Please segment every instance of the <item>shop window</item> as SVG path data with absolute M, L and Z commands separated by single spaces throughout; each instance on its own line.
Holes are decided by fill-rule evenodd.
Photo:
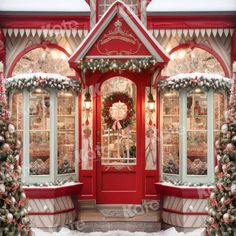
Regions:
M 77 99 L 77 93 L 80 87 L 79 82 L 59 75 L 45 74 L 41 73 L 39 74 L 27 75 L 25 74 L 10 78 L 10 82 L 6 85 L 10 97 L 9 101 L 12 120 L 16 125 L 18 135 L 18 139 L 22 140 L 23 144 L 23 154 L 21 158 L 21 163 L 23 167 L 23 181 L 27 183 L 40 183 L 61 181 L 68 180 L 76 180 L 77 170 L 76 161 L 78 158 L 78 147 L 77 132 L 78 128 Z M 67 90 L 61 90 L 64 85 Z M 9 91 L 9 87 L 14 89 Z
M 76 120 L 75 95 L 71 92 L 59 92 L 57 99 L 58 106 L 57 107 L 57 130 L 58 134 L 57 139 L 58 161 L 58 174 L 62 174 L 75 173 L 75 145 L 76 141 L 75 136 L 75 128 Z
M 11 96 L 11 101 L 12 101 L 10 105 L 11 117 L 13 123 L 16 127 L 17 134 L 17 138 L 20 142 L 22 146 L 23 140 L 23 104 L 24 100 L 23 99 L 23 95 L 22 93 L 18 91 L 14 91 Z M 21 155 L 23 154 L 21 151 Z
M 127 118 L 128 107 L 128 103 L 122 102 L 122 95 L 121 96 L 121 101 L 116 101 L 110 106 L 109 113 L 112 118 L 116 123 L 112 124 L 113 128 L 109 126 L 105 120 L 105 116 L 102 116 L 101 125 L 101 130 L 102 138 L 101 142 L 102 158 L 102 165 L 136 165 L 136 120 L 135 118 L 136 114 L 132 114 L 132 120 L 131 124 L 126 127 L 114 127 L 113 125 L 118 125 L 118 122 Z M 136 102 L 136 88 L 135 84 L 131 81 L 125 78 L 119 77 L 115 77 L 104 82 L 101 89 L 102 96 L 101 99 L 102 104 L 104 104 L 104 101 L 107 97 L 111 96 L 115 93 L 119 92 L 122 94 L 126 94 L 133 102 L 133 106 L 135 107 Z M 103 111 L 104 113 L 104 105 L 102 106 Z M 122 122 L 120 125 L 122 126 Z
M 218 137 L 220 129 L 221 124 L 224 122 L 224 112 L 226 111 L 227 107 L 227 102 L 225 98 L 223 90 L 219 92 L 215 92 L 214 95 L 214 129 L 214 139 L 216 140 Z
M 163 137 L 162 138 L 163 142 L 162 144 L 163 166 L 163 173 L 174 174 L 179 174 L 179 94 L 174 92 L 170 92 L 170 93 L 163 94 L 162 101 L 162 110 L 163 114 L 162 121 L 162 128 L 163 134 L 162 132 Z
M 168 64 L 161 73 L 165 76 L 174 76 L 181 73 L 191 73 L 195 71 L 203 73 L 216 73 L 224 76 L 224 74 L 225 74 L 221 65 L 212 54 L 200 48 L 195 48 L 191 49 L 190 47 L 188 48 L 180 49 L 176 51 L 171 54 L 171 59 Z
M 115 1 L 116 0 L 99 0 L 99 19 L 106 11 Z M 138 0 L 123 0 L 123 2 L 129 6 L 137 16 L 138 12 Z
M 36 89 L 30 93 L 29 100 L 29 149 L 30 175 L 50 175 L 50 99 L 49 94 L 46 90 L 40 89 Z
M 224 117 L 224 112 L 227 102 L 227 96 L 230 90 L 230 79 L 221 76 L 206 74 L 197 73 L 193 74 L 184 74 L 171 77 L 158 81 L 161 98 L 161 135 L 162 179 L 166 181 L 176 181 L 198 183 L 209 183 L 214 181 L 214 140 L 220 128 L 220 124 Z
M 207 98 L 207 93 L 197 88 L 196 90 L 189 92 L 187 96 L 187 175 L 207 175 L 207 149 L 208 151 L 207 144 L 207 113 L 208 109 Z
M 69 67 L 68 60 L 68 56 L 63 52 L 59 50 L 51 48 L 47 48 L 45 49 L 41 48 L 37 48 L 33 50 L 32 50 L 27 53 L 20 59 L 16 65 L 12 74 L 15 75 L 25 73 L 33 73 L 41 71 L 43 72 L 60 74 L 66 76 L 70 75 L 74 75 L 74 74 L 73 70 Z

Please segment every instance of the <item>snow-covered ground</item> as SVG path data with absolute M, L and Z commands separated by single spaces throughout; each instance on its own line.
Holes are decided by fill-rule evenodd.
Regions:
M 176 236 L 199 236 L 203 235 L 203 229 L 198 229 L 192 232 L 186 233 L 179 233 L 174 229 L 176 228 L 171 228 L 167 230 L 155 233 L 133 232 L 135 233 L 133 233 L 125 231 L 111 231 L 103 233 L 99 232 L 87 233 L 81 233 L 77 231 L 72 231 L 68 229 L 64 228 L 62 228 L 60 232 L 48 233 L 38 229 L 33 229 L 34 234 L 35 232 L 34 236 Z

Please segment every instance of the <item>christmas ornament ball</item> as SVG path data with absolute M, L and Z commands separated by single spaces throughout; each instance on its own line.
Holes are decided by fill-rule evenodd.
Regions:
M 7 213 L 6 217 L 8 222 L 11 223 L 13 219 L 13 215 L 11 213 Z
M 11 149 L 9 144 L 7 143 L 6 143 L 2 146 L 2 150 L 6 152 L 10 151 Z
M 11 134 L 13 134 L 15 131 L 16 130 L 14 125 L 13 124 L 9 124 L 8 127 L 8 132 Z
M 222 197 L 220 201 L 222 205 L 223 205 L 226 199 L 224 198 L 226 197 Z
M 231 186 L 231 190 L 232 194 L 235 194 L 236 192 L 236 183 L 233 183 Z
M 215 168 L 215 173 L 219 173 L 219 167 L 218 164 Z
M 0 184 L 0 194 L 5 193 L 5 185 L 4 184 Z
M 213 224 L 215 221 L 213 217 L 210 217 L 207 219 L 208 223 Z
M 231 143 L 228 143 L 226 146 L 225 151 L 231 151 L 235 150 L 235 146 Z
M 25 200 L 26 199 L 26 195 L 23 191 L 21 194 L 21 199 Z
M 27 224 L 29 222 L 29 218 L 28 217 L 24 217 L 23 216 L 22 221 L 23 224 Z
M 230 221 L 230 217 L 231 218 L 229 213 L 225 213 L 223 216 L 223 220 L 227 223 Z
M 223 124 L 221 128 L 221 132 L 224 134 L 227 134 L 228 130 L 228 124 Z
M 213 191 L 210 195 L 210 198 L 213 199 L 215 198 L 215 193 Z

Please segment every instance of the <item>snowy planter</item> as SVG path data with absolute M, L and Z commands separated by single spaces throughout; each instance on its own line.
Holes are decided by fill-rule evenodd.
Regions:
M 157 192 L 161 194 L 161 214 L 163 223 L 166 224 L 177 227 L 181 230 L 204 227 L 205 221 L 208 214 L 208 199 L 213 188 L 205 186 L 199 187 L 175 186 L 170 184 L 160 183 L 155 183 Z
M 60 186 L 38 187 L 34 186 L 24 187 L 24 190 L 28 199 L 29 211 L 29 216 L 31 221 L 32 227 L 40 228 L 45 229 L 52 230 L 64 226 L 65 224 L 69 224 L 77 220 L 78 196 L 80 194 L 83 184 L 81 183 L 68 183 Z

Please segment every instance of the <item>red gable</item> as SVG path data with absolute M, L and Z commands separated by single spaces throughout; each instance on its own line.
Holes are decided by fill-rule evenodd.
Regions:
M 130 55 L 143 56 L 150 56 L 150 53 L 143 44 L 126 22 L 120 16 L 116 15 L 101 35 L 98 39 L 94 44 L 94 45 L 89 51 L 86 56 L 126 56 Z
M 124 3 L 120 1 L 116 1 L 108 10 L 96 25 L 87 36 L 69 60 L 70 65 L 76 65 L 77 61 L 82 59 L 91 57 L 96 58 L 130 58 L 149 57 L 153 57 L 159 62 L 168 62 L 169 58 L 168 54 L 164 50 L 142 24 L 140 20 L 128 9 Z

